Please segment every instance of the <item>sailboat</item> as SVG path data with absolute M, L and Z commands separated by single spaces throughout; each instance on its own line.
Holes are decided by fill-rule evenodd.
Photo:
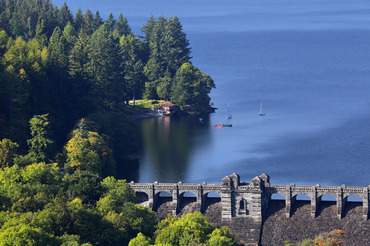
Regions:
M 229 102 L 228 104 L 227 117 L 225 118 L 229 119 L 232 118 L 232 114 L 230 114 L 229 107 Z
M 227 116 L 226 118 L 228 119 L 228 123 L 223 124 L 219 123 L 214 125 L 216 127 L 232 127 L 232 124 L 229 123 L 229 119 L 233 117 L 232 116 L 229 111 L 229 102 L 228 105 Z
M 259 116 L 263 116 L 266 114 L 262 112 L 262 103 L 261 101 L 260 107 L 260 111 Z

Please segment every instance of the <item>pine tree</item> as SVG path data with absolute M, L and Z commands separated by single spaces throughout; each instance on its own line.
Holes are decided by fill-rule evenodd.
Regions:
M 165 61 L 167 66 L 167 70 L 169 71 L 171 77 L 173 77 L 178 69 L 180 68 L 183 63 L 189 62 L 191 58 L 190 55 L 189 41 L 187 40 L 186 35 L 182 30 L 182 26 L 178 18 L 176 16 L 173 18 L 169 18 L 166 25 L 164 34 L 165 38 L 162 53 L 163 58 Z
M 85 14 L 84 17 L 84 23 L 82 28 L 84 32 L 88 35 L 91 35 L 94 31 L 94 17 L 90 9 L 87 9 Z
M 93 26 L 93 32 L 94 32 L 99 29 L 99 28 L 103 23 L 104 25 L 104 22 L 100 15 L 99 11 L 96 11 L 94 18 L 92 28 Z
M 78 116 L 82 116 L 94 111 L 95 109 L 95 101 L 91 94 L 91 86 L 90 79 L 88 71 L 88 66 L 90 62 L 89 57 L 89 49 L 88 51 L 89 37 L 86 33 L 81 30 L 78 38 L 70 54 L 69 61 L 69 74 L 71 78 L 71 82 L 73 89 L 71 92 L 73 100 L 74 108 L 76 111 Z
M 128 35 L 133 35 L 132 31 L 128 24 L 126 17 L 123 17 L 122 13 L 121 12 L 115 24 L 113 34 L 114 37 L 120 39 L 123 35 L 127 36 Z
M 140 97 L 145 84 L 145 77 L 143 73 L 144 69 L 144 63 L 140 58 L 141 44 L 138 38 L 130 35 L 127 36 L 123 35 L 120 41 L 120 44 L 122 52 L 122 56 L 124 64 L 124 69 L 125 79 L 128 85 L 128 92 L 135 104 L 135 98 Z
M 78 8 L 74 17 L 73 21 L 74 27 L 77 33 L 79 33 L 80 29 L 83 27 L 84 23 L 84 17 L 80 8 Z
M 166 65 L 163 59 L 163 54 L 164 38 L 165 40 L 164 33 L 167 20 L 161 15 L 156 22 L 150 35 L 149 44 L 150 54 L 150 58 L 146 66 L 146 74 L 149 80 L 149 81 L 153 81 L 157 80 L 165 75 L 166 69 Z
M 140 29 L 144 34 L 143 39 L 143 43 L 149 46 L 149 43 L 150 37 L 152 33 L 154 27 L 156 23 L 155 19 L 154 19 L 153 15 L 151 15 L 146 24 Z
M 57 26 L 54 31 L 51 37 L 50 38 L 48 50 L 48 65 L 50 69 L 54 72 L 59 74 L 62 76 L 66 70 L 66 68 L 68 64 L 67 43 L 66 39 L 65 38 L 62 34 L 61 29 Z
M 87 35 L 85 32 L 81 31 L 75 44 L 71 52 L 69 59 L 69 73 L 71 77 L 72 77 L 74 81 L 78 81 L 82 79 L 86 80 L 88 79 L 88 75 L 87 66 L 89 63 L 88 50 L 88 46 L 89 40 Z
M 114 29 L 116 22 L 112 13 L 110 13 L 107 20 L 105 21 L 105 25 L 109 33 L 109 34 L 113 34 Z
M 72 48 L 77 39 L 77 34 L 75 29 L 71 23 L 68 23 L 65 27 L 63 31 L 63 36 L 66 40 L 67 44 L 67 49 L 66 53 L 68 54 L 69 52 Z
M 35 38 L 39 43 L 42 47 L 43 47 L 47 46 L 48 40 L 46 32 L 45 24 L 43 19 L 39 18 L 36 27 L 36 33 Z
M 52 104 L 53 111 L 50 112 L 55 120 L 57 129 L 62 129 L 55 134 L 56 141 L 61 141 L 65 136 L 67 125 L 72 125 L 75 119 L 73 103 L 71 84 L 67 75 L 68 73 L 68 50 L 67 46 L 68 44 L 59 27 L 57 25 L 50 39 L 47 60 L 47 74 L 50 81 Z
M 90 75 L 93 79 L 93 90 L 95 95 L 98 99 L 105 109 L 117 110 L 122 108 L 127 98 L 125 81 L 122 72 L 122 59 L 119 55 L 120 52 L 118 43 L 111 34 L 108 27 L 104 24 L 91 36 L 89 43 L 89 58 L 90 62 L 89 67 L 89 71 Z
M 50 136 L 50 125 L 47 113 L 42 115 L 36 115 L 29 121 L 30 125 L 31 134 L 32 138 L 27 141 L 30 148 L 29 153 L 30 156 L 36 158 L 37 162 L 44 162 L 49 160 L 50 156 L 50 147 L 53 142 Z
M 69 8 L 66 3 L 65 1 L 64 4 L 58 9 L 57 14 L 57 18 L 58 24 L 60 28 L 64 28 L 67 24 L 68 22 L 72 23 L 73 21 L 73 16 Z

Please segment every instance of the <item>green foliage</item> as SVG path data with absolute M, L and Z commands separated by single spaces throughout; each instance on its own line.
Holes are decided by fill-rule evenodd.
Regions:
M 205 106 L 209 105 L 210 99 L 208 95 L 213 87 L 215 88 L 214 82 L 208 75 L 204 74 L 197 68 L 190 63 L 185 63 L 177 70 L 174 80 L 172 99 L 176 104 L 182 105 L 189 104 L 194 105 Z
M 100 26 L 104 24 L 104 22 L 100 15 L 100 12 L 98 11 L 96 11 L 93 21 L 93 26 L 92 24 L 93 30 L 94 31 L 98 30 Z
M 103 105 L 103 109 L 112 110 L 119 110 L 124 108 L 124 102 L 127 98 L 126 87 L 125 81 L 121 71 L 122 69 L 122 59 L 119 55 L 120 51 L 119 45 L 116 39 L 111 35 L 109 23 L 108 23 L 101 26 L 98 30 L 94 32 L 89 41 L 90 52 L 89 53 L 90 64 L 89 69 L 93 84 L 92 92 L 97 98 L 100 105 Z
M 136 237 L 137 233 L 141 232 L 149 236 L 153 235 L 155 229 L 156 221 L 156 217 L 154 212 L 143 207 L 132 203 L 125 203 L 122 207 L 122 213 L 110 212 L 103 217 L 107 220 L 111 222 L 117 229 L 122 231 L 126 231 L 131 238 Z
M 76 31 L 76 32 L 80 32 L 80 29 L 83 28 L 85 20 L 84 21 L 84 17 L 80 8 L 78 8 L 76 12 L 73 20 L 73 24 Z
M 136 202 L 135 193 L 127 184 L 125 180 L 117 180 L 113 177 L 106 177 L 101 183 L 104 193 L 100 200 L 98 201 L 97 206 L 98 210 L 104 215 L 108 213 L 109 211 L 113 211 L 118 213 L 123 211 L 122 208 L 123 204 L 130 202 Z
M 228 227 L 223 227 L 219 228 L 216 228 L 211 234 L 207 243 L 207 245 L 212 246 L 236 246 L 237 244 L 231 231 Z
M 323 246 L 342 246 L 345 235 L 344 231 L 340 230 L 334 230 L 328 233 L 324 233 L 317 236 L 313 239 L 306 239 L 301 242 L 296 245 L 298 246 L 316 246 L 314 245 Z M 284 245 L 287 246 L 291 246 L 295 244 L 293 244 L 286 241 Z
M 211 233 L 215 229 L 213 225 L 208 222 L 206 218 L 200 213 L 192 213 L 184 216 L 179 219 L 173 218 L 166 219 L 160 222 L 158 226 L 160 231 L 157 232 L 160 233 L 156 236 L 155 243 L 158 244 L 163 244 L 180 245 L 180 240 L 185 236 L 193 235 L 195 239 L 199 240 L 201 243 L 205 243 L 207 239 L 207 235 Z
M 99 131 L 102 135 L 110 137 L 109 142 L 112 149 L 117 166 L 128 166 L 129 158 L 133 153 L 137 153 L 140 142 L 139 134 L 136 123 L 132 119 L 121 112 L 100 112 L 102 113 L 89 114 L 88 119 L 96 123 L 100 126 Z M 108 174 L 104 176 L 112 175 L 112 173 Z
M 5 53 L 7 48 L 7 44 L 9 40 L 9 37 L 7 33 L 3 30 L 1 30 L 0 33 L 0 56 L 3 56 L 4 52 Z
M 65 192 L 69 200 L 72 200 L 77 198 L 81 199 L 84 203 L 91 204 L 95 204 L 97 200 L 98 200 L 102 193 L 100 182 L 101 181 L 100 177 L 96 174 L 85 171 L 78 170 L 71 174 L 66 174 L 63 179 L 64 186 Z
M 65 148 L 67 155 L 67 161 L 65 167 L 66 170 L 71 173 L 77 170 L 86 171 L 104 177 L 115 174 L 115 170 L 116 166 L 112 151 L 109 146 L 106 140 L 97 132 L 87 130 L 85 121 L 82 119 L 77 129 L 73 131 L 71 139 L 68 142 Z
M 70 49 L 71 50 L 75 43 L 77 39 L 77 33 L 75 27 L 70 23 L 69 23 L 64 27 L 63 34 L 63 35 L 66 40 L 68 44 L 67 45 L 68 53 Z
M 121 36 L 120 43 L 121 50 L 124 66 L 124 72 L 125 76 L 124 77 L 128 85 L 128 93 L 134 101 L 137 97 L 141 96 L 144 85 L 145 78 L 144 73 L 144 49 L 142 44 L 139 39 L 133 36 L 124 34 Z
M 16 152 L 16 151 L 19 146 L 18 144 L 13 142 L 9 139 L 2 139 L 0 142 L 0 168 L 7 167 L 11 167 L 14 163 L 14 159 Z
M 116 22 L 112 13 L 110 13 L 107 20 L 106 19 L 105 24 L 107 31 L 110 33 L 108 34 L 113 34 L 114 29 Z
M 39 246 L 58 245 L 56 240 L 53 236 L 46 233 L 38 228 L 35 228 L 30 225 L 27 220 L 12 219 L 8 221 L 1 227 L 0 232 L 0 246 L 21 245 L 41 245 Z
M 84 16 L 84 20 L 82 28 L 82 32 L 87 33 L 85 34 L 90 35 L 95 31 L 94 28 L 94 17 L 90 9 L 87 9 L 85 14 Z
M 48 65 L 49 67 L 52 71 L 54 73 L 60 74 L 60 77 L 66 71 L 66 67 L 68 67 L 67 43 L 66 39 L 62 34 L 60 27 L 56 27 L 51 37 L 50 38 L 48 49 Z
M 30 148 L 29 153 L 30 156 L 35 158 L 36 162 L 44 162 L 49 160 L 50 154 L 49 148 L 52 143 L 53 145 L 53 140 L 51 140 L 50 133 L 50 125 L 47 113 L 42 115 L 35 115 L 30 121 L 30 126 L 31 134 L 32 138 L 27 141 Z
M 40 45 L 41 47 L 45 47 L 47 45 L 48 41 L 48 36 L 47 38 L 45 23 L 43 19 L 39 18 L 36 27 L 36 31 L 35 38 Z
M 7 210 L 23 212 L 28 211 L 36 211 L 43 208 L 58 192 L 61 179 L 60 171 L 56 164 L 38 163 L 22 168 L 17 165 L 15 165 L 9 168 L 5 168 L 0 171 L 0 193 L 3 199 L 4 199 L 2 203 L 3 209 Z
M 129 246 L 150 246 L 151 244 L 151 239 L 143 234 L 142 233 L 138 233 L 136 237 L 131 240 L 130 239 Z
M 59 27 L 63 27 L 67 25 L 68 22 L 72 23 L 73 21 L 73 16 L 69 8 L 66 3 L 65 1 L 64 4 L 58 9 L 57 14 L 57 18 L 59 26 Z
M 119 39 L 120 38 L 124 35 L 127 36 L 129 35 L 133 35 L 132 31 L 128 24 L 126 17 L 123 17 L 122 13 L 121 12 L 114 26 L 113 35 L 114 37 Z
M 71 78 L 72 88 L 73 97 L 75 98 L 75 107 L 79 113 L 79 114 L 83 115 L 91 110 L 95 108 L 90 106 L 94 104 L 92 97 L 90 97 L 91 87 L 89 79 L 89 65 L 90 61 L 89 58 L 89 51 L 88 46 L 89 38 L 84 32 L 80 32 L 74 46 L 71 51 L 69 58 L 69 74 Z
M 138 235 L 138 239 L 133 240 L 132 245 L 149 245 L 150 239 L 144 236 L 152 236 L 156 226 L 154 212 L 135 204 L 135 196 L 124 180 L 117 180 L 112 177 L 101 179 L 115 174 L 116 160 L 121 166 L 129 168 L 129 156 L 135 152 L 140 143 L 135 123 L 124 113 L 129 99 L 142 97 L 144 90 L 147 98 L 171 98 L 176 71 L 191 58 L 189 44 L 177 17 L 165 19 L 162 15 L 158 20 L 151 17 L 143 28 L 144 38 L 139 38 L 133 33 L 125 17 L 121 13 L 116 21 L 111 13 L 105 22 L 97 11 L 94 16 L 88 9 L 84 16 L 79 9 L 74 17 L 66 3 L 58 8 L 49 0 L 7 0 L 0 3 L 0 140 L 0 198 L 0 245 L 127 245 L 130 239 Z M 209 233 L 201 236 L 190 231 L 178 240 L 182 244 L 199 242 L 210 237 Z M 56 151 L 50 147 L 62 148 L 66 141 L 65 150 L 57 155 L 58 164 L 48 164 Z M 84 116 L 96 122 L 80 121 L 77 128 L 67 137 L 75 122 Z M 16 156 L 17 147 L 19 142 L 19 153 L 26 153 L 29 145 L 29 154 Z M 28 139 L 29 122 L 32 136 Z M 51 121 L 54 129 L 49 129 Z

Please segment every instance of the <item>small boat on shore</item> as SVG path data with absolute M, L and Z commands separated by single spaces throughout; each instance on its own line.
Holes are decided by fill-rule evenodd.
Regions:
M 216 124 L 215 127 L 232 127 L 232 124 Z

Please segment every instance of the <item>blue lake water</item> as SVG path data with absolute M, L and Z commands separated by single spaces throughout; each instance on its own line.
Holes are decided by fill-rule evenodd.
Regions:
M 237 0 L 228 2 L 217 0 L 189 1 L 175 0 L 135 0 L 124 1 L 106 0 L 102 3 L 96 0 L 66 0 L 73 12 L 79 7 L 84 11 L 89 7 L 94 13 L 97 9 L 105 19 L 111 11 L 116 18 L 122 12 L 136 33 L 151 15 L 179 16 L 192 48 L 193 64 L 213 78 L 217 88 L 211 92 L 212 103 L 219 109 L 204 120 L 204 124 L 200 124 L 197 117 L 148 119 L 140 122 L 144 145 L 141 155 L 137 182 L 173 182 L 177 181 L 219 183 L 223 177 L 234 172 L 238 173 L 245 182 L 263 173 L 270 175 L 272 184 L 340 185 L 366 186 L 370 184 L 370 25 L 370 2 L 361 0 L 304 0 L 300 1 L 286 0 Z M 226 113 L 228 102 L 232 116 L 233 128 L 214 128 L 214 124 L 227 122 Z M 266 116 L 258 117 L 260 101 Z M 58 0 L 53 2 L 60 6 L 65 0 Z

